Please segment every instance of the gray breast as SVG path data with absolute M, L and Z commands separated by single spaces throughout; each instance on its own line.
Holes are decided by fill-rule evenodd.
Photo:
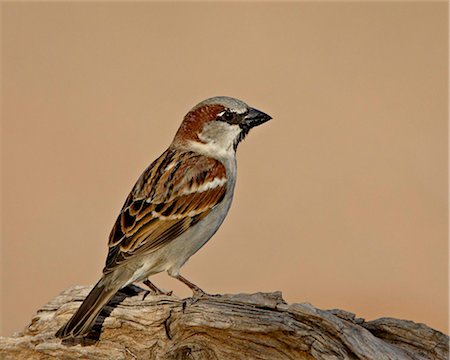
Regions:
M 236 177 L 236 161 L 234 157 L 223 162 L 227 172 L 227 192 L 222 202 L 212 209 L 208 215 L 198 223 L 169 244 L 160 251 L 164 252 L 160 255 L 165 259 L 164 269 L 159 271 L 167 270 L 170 274 L 178 274 L 180 269 L 188 259 L 200 249 L 216 232 L 224 220 L 230 208 L 232 202 Z

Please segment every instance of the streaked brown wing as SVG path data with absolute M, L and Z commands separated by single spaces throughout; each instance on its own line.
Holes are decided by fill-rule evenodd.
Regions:
M 211 209 L 223 200 L 226 190 L 226 172 L 224 166 L 217 160 L 191 152 L 180 153 L 169 149 L 147 168 L 138 180 L 123 207 L 110 234 L 109 243 L 109 251 L 104 271 L 106 273 L 123 264 L 134 255 L 153 252 L 176 238 L 207 215 Z

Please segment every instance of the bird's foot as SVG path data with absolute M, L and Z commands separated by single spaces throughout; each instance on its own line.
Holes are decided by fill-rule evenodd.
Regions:
M 160 289 L 154 293 L 156 294 L 154 295 L 159 295 L 172 296 L 173 292 L 172 290 L 170 291 L 166 291 L 162 289 Z
M 142 282 L 151 290 L 145 292 L 143 299 L 144 300 L 147 295 L 151 293 L 153 295 L 162 295 L 171 296 L 173 293 L 173 291 L 166 291 L 162 289 L 159 288 L 155 285 L 149 280 L 148 279 Z
M 193 298 L 197 298 L 197 299 L 209 297 L 213 296 L 207 293 L 198 287 L 196 286 L 194 287 L 191 288 L 191 289 L 193 293 Z
M 199 299 L 200 298 L 210 297 L 211 295 L 205 292 L 200 288 L 196 285 L 185 278 L 179 274 L 173 274 L 169 273 L 169 275 L 184 283 L 186 285 L 192 290 L 193 294 L 193 298 Z

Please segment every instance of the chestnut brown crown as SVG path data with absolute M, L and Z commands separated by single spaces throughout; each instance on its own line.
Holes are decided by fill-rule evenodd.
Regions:
M 191 109 L 186 115 L 175 137 L 174 142 L 178 142 L 195 141 L 204 143 L 208 141 L 231 139 L 235 149 L 239 143 L 247 135 L 251 128 L 262 124 L 273 118 L 262 111 L 250 107 L 242 101 L 231 97 L 219 96 L 207 99 L 201 102 Z

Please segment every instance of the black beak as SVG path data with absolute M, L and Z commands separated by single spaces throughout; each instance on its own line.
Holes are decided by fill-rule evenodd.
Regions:
M 249 108 L 249 110 L 247 114 L 244 118 L 244 123 L 245 127 L 251 128 L 262 124 L 272 119 L 272 117 L 263 112 L 253 108 Z

